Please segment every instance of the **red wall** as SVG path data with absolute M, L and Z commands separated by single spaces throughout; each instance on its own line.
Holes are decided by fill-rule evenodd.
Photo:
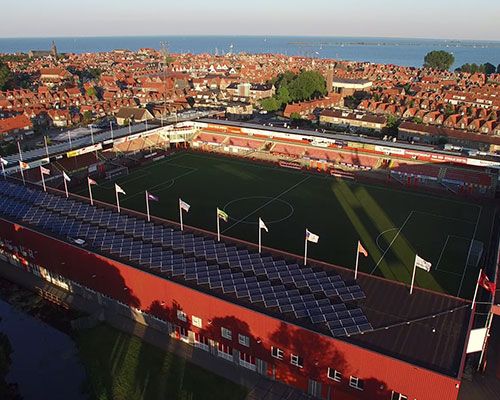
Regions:
M 407 395 L 409 399 L 444 400 L 457 399 L 459 381 L 359 347 L 290 324 L 147 273 L 25 228 L 0 220 L 0 238 L 10 240 L 13 245 L 34 251 L 34 262 L 65 277 L 116 299 L 213 339 L 268 362 L 270 375 L 274 364 L 277 378 L 307 391 L 308 377 L 323 382 L 325 394 L 327 385 L 331 385 L 336 399 L 348 398 L 336 392 L 345 391 L 360 399 L 390 399 L 391 390 Z M 365 388 L 363 392 L 348 387 L 349 375 L 357 376 L 365 381 Z M 337 384 L 326 377 L 328 367 L 339 370 L 343 376 L 342 383 Z M 276 360 L 270 356 L 271 345 L 285 350 L 284 361 Z M 291 353 L 304 357 L 304 368 L 298 368 L 290 364 Z M 250 349 L 238 344 L 238 332 L 251 337 Z M 228 341 L 220 336 L 221 325 L 232 330 L 233 341 Z M 189 324 L 192 314 L 203 320 L 202 330 Z M 182 309 L 188 316 L 188 323 L 183 323 L 176 318 L 176 309 Z

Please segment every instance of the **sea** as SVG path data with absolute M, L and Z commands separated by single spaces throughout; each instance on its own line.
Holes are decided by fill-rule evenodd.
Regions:
M 0 38 L 0 53 L 26 52 L 30 50 L 49 50 L 54 39 L 59 52 L 79 53 L 102 52 L 120 49 L 137 50 L 141 48 L 160 48 L 163 42 L 171 53 L 206 53 L 222 55 L 230 53 L 277 53 L 292 56 L 302 56 L 377 63 L 417 67 L 422 66 L 425 55 L 431 50 L 443 50 L 453 53 L 456 61 L 454 68 L 467 63 L 475 63 L 479 64 L 490 62 L 496 66 L 500 64 L 500 41 L 491 41 L 385 38 L 345 37 L 255 36 L 130 36 L 108 37 L 68 37 L 46 38 Z

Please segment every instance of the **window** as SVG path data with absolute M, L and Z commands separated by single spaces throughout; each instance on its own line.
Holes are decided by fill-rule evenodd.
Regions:
M 355 388 L 359 390 L 364 390 L 364 381 L 354 376 L 351 376 L 350 379 L 349 386 Z
M 196 348 L 197 347 L 200 348 L 206 351 L 209 351 L 209 339 L 206 337 L 197 333 L 195 333 L 194 343 Z
M 328 378 L 333 380 L 337 382 L 340 382 L 342 377 L 341 373 L 338 371 L 334 369 L 330 368 L 328 368 L 328 370 L 327 374 Z
M 221 334 L 223 338 L 230 340 L 232 340 L 232 334 L 231 330 L 228 329 L 224 327 L 221 327 Z
M 303 367 L 303 358 L 297 355 L 292 354 L 291 357 L 291 364 L 301 368 Z
M 238 340 L 239 344 L 243 345 L 244 346 L 249 347 L 250 345 L 250 338 L 247 336 L 240 334 L 238 334 Z
M 391 400 L 408 400 L 408 397 L 404 395 L 393 391 L 392 393 Z
M 200 328 L 202 328 L 202 319 L 198 317 L 194 316 L 192 316 L 192 322 L 193 326 Z
M 182 321 L 185 322 L 187 321 L 187 317 L 186 313 L 181 310 L 177 310 L 177 318 Z
M 284 354 L 283 350 L 276 347 L 271 347 L 271 352 L 273 357 L 278 359 L 282 360 L 284 356 Z

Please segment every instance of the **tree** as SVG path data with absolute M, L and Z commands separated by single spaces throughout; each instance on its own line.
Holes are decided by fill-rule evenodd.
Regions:
M 290 119 L 293 121 L 297 121 L 301 120 L 301 115 L 297 112 L 293 112 L 292 114 L 291 112 Z
M 314 97 L 324 96 L 327 92 L 325 79 L 321 74 L 315 71 L 303 71 L 287 86 L 293 101 L 302 101 L 310 99 Z
M 97 96 L 97 92 L 95 88 L 93 87 L 89 87 L 86 91 L 86 93 L 88 96 L 95 97 Z
M 11 79 L 12 75 L 10 70 L 7 65 L 2 62 L 0 62 L 0 88 L 1 90 L 5 90 L 7 88 L 7 84 L 10 79 Z
M 424 68 L 429 68 L 441 70 L 449 70 L 454 63 L 455 59 L 454 55 L 445 51 L 431 51 L 425 56 L 424 61 Z
M 387 121 L 386 126 L 384 130 L 384 133 L 393 136 L 397 136 L 400 123 L 400 121 L 398 117 L 394 115 L 390 114 L 387 117 Z
M 484 73 L 488 75 L 494 74 L 496 70 L 495 66 L 489 62 L 484 64 Z
M 261 105 L 263 109 L 269 112 L 273 112 L 279 110 L 281 106 L 281 105 L 273 96 L 272 98 L 268 98 L 264 99 L 261 101 Z
M 500 63 L 497 68 L 497 71 L 495 72 L 500 73 Z
M 290 93 L 287 87 L 286 86 L 282 86 L 278 89 L 276 99 L 282 104 L 288 104 L 291 100 Z
M 82 122 L 85 124 L 90 124 L 88 123 L 92 122 L 93 117 L 92 112 L 88 110 L 83 113 L 83 117 Z

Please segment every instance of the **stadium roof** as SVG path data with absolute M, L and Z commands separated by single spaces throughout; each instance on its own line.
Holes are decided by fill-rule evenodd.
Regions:
M 176 224 L 160 220 L 148 222 L 137 214 L 117 213 L 112 206 L 91 206 L 80 198 L 68 199 L 58 193 L 47 193 L 34 186 L 26 187 L 14 181 L 0 181 L 0 216 L 65 241 L 74 243 L 74 239 L 85 239 L 87 249 L 165 278 L 320 333 L 353 343 L 402 360 L 452 376 L 457 376 L 460 368 L 470 314 L 470 303 L 461 299 L 417 289 L 411 297 L 404 285 L 367 275 L 361 275 L 357 281 L 352 281 L 352 272 L 339 267 L 315 262 L 306 267 L 296 258 L 272 254 L 259 254 L 250 246 L 245 247 L 230 240 L 218 243 L 207 234 L 180 231 Z
M 146 124 L 140 123 L 141 124 L 131 125 L 129 133 L 129 127 L 114 129 L 112 135 L 111 131 L 103 131 L 98 133 L 94 133 L 94 143 L 97 144 L 112 139 L 116 139 L 120 137 L 125 137 L 129 135 L 146 131 Z M 49 156 L 53 156 L 73 150 L 93 145 L 91 135 L 72 139 L 70 145 L 69 138 L 67 142 L 58 143 L 48 146 Z M 22 152 L 23 161 L 28 162 L 41 159 L 46 158 L 47 154 L 45 147 Z M 19 154 L 17 153 L 3 157 L 11 165 L 17 165 L 19 158 Z
M 336 133 L 317 131 L 302 129 L 293 129 L 276 126 L 264 125 L 253 123 L 232 121 L 206 118 L 202 118 L 196 121 L 199 122 L 209 124 L 230 126 L 250 129 L 254 129 L 291 134 L 310 136 L 345 142 L 349 141 L 368 144 L 416 151 L 429 152 L 439 154 L 457 156 L 464 156 L 460 153 L 442 150 L 436 148 L 430 145 L 412 144 L 408 142 L 398 141 L 386 141 L 372 137 L 361 136 L 344 133 Z M 484 156 L 480 155 L 470 156 L 469 154 L 468 158 L 480 159 L 500 162 L 500 158 L 496 156 L 490 155 Z

